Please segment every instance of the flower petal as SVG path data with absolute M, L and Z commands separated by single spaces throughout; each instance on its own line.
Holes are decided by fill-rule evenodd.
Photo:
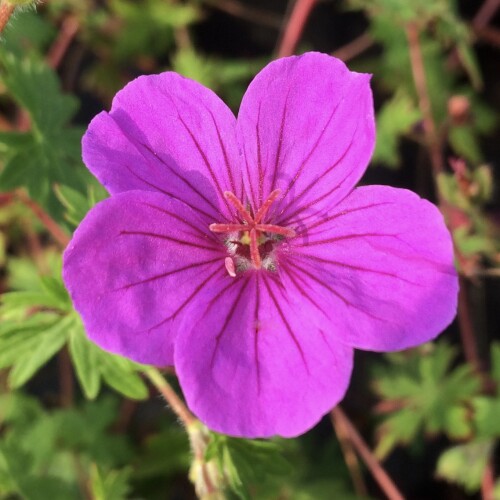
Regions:
M 458 279 L 453 264 L 453 249 L 450 235 L 437 208 L 410 191 L 380 186 L 357 188 L 324 219 L 311 224 L 291 242 L 288 255 L 281 258 L 284 286 L 293 286 L 294 281 L 299 282 L 331 320 L 332 334 L 353 347 L 378 351 L 388 351 L 408 348 L 433 339 L 451 322 L 457 311 Z
M 278 435 L 289 437 L 299 435 L 311 427 L 342 398 L 347 388 L 352 368 L 352 349 L 335 340 L 327 332 L 310 305 L 303 302 L 299 296 L 281 288 L 276 274 L 265 272 L 248 272 L 235 278 L 225 277 L 202 294 L 196 305 L 179 325 L 179 333 L 175 348 L 175 367 L 190 409 L 212 429 L 226 434 L 251 438 Z
M 222 192 L 229 190 L 241 197 L 242 185 L 235 135 L 235 117 L 226 105 L 212 92 L 198 83 L 171 72 L 158 75 L 142 76 L 131 82 L 115 96 L 110 113 L 101 112 L 91 123 L 83 139 L 83 156 L 85 164 L 112 194 L 130 190 L 145 190 L 165 193 L 188 204 L 211 222 L 219 222 L 223 213 L 222 219 L 227 218 L 227 203 Z
M 287 225 L 306 215 L 312 217 L 326 210 L 340 200 L 352 189 L 364 172 L 371 156 L 375 141 L 373 102 L 369 83 L 370 75 L 350 72 L 343 62 L 325 54 L 309 53 L 303 55 L 281 59 L 271 63 L 259 73 L 250 85 L 242 101 L 237 127 L 238 139 L 246 159 L 245 178 L 247 193 L 255 211 L 273 190 L 280 189 L 283 198 L 272 207 L 270 215 L 274 214 L 276 224 Z
M 88 336 L 102 348 L 140 362 L 158 365 L 172 364 L 174 335 L 171 325 L 191 301 L 219 274 L 227 274 L 224 267 L 224 250 L 194 212 L 184 204 L 157 193 L 141 191 L 130 191 L 113 196 L 95 206 L 81 223 L 64 255 L 63 277 L 76 309 L 82 316 Z

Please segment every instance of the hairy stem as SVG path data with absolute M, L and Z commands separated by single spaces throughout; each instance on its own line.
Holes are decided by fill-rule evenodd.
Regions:
M 404 500 L 403 496 L 388 474 L 383 468 L 348 417 L 338 405 L 331 412 L 332 421 L 344 427 L 348 439 L 369 470 L 381 489 L 389 500 Z
M 152 367 L 147 367 L 143 372 L 147 377 L 155 388 L 160 392 L 171 408 L 185 426 L 188 427 L 199 421 L 197 420 L 171 386 L 156 368 Z

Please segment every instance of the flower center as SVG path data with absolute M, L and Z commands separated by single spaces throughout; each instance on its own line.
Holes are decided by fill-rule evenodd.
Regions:
M 277 225 L 262 223 L 273 202 L 279 197 L 281 191 L 278 189 L 273 191 L 258 210 L 254 216 L 246 209 L 238 198 L 232 192 L 225 192 L 224 196 L 236 209 L 241 222 L 237 223 L 222 224 L 216 223 L 210 224 L 209 228 L 212 232 L 228 234 L 226 244 L 237 261 L 250 262 L 255 269 L 263 268 L 263 261 L 266 268 L 272 267 L 272 262 L 266 262 L 266 257 L 270 256 L 275 244 L 287 237 L 292 237 L 296 235 L 295 230 Z M 226 268 L 231 276 L 235 276 L 235 263 L 229 256 L 226 260 Z

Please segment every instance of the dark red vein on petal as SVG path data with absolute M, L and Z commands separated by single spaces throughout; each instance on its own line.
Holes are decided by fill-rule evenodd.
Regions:
M 289 88 L 286 96 L 282 114 L 281 118 L 277 148 L 273 176 L 270 190 L 272 193 L 275 189 L 275 185 L 280 162 L 283 142 L 283 137 L 285 125 L 286 114 L 289 97 L 291 88 Z
M 329 238 L 323 240 L 311 241 L 305 243 L 293 245 L 299 247 L 308 247 L 332 243 L 345 240 L 361 238 L 377 237 L 381 237 L 385 238 L 390 237 L 394 237 L 398 238 L 396 234 L 390 234 L 368 233 L 361 233 L 357 234 L 352 234 Z
M 304 297 L 319 311 L 327 318 L 330 316 L 306 291 L 304 287 L 311 289 L 310 284 L 301 276 L 297 272 L 293 270 L 286 266 L 286 272 L 288 276 L 296 288 L 299 293 Z M 297 281 L 297 280 L 301 280 L 303 287 Z
M 403 277 L 393 273 L 386 271 L 368 268 L 352 264 L 336 261 L 330 259 L 326 259 L 308 254 L 296 253 L 293 257 L 298 258 L 309 259 L 318 262 L 348 269 L 357 271 L 370 273 L 388 277 L 396 279 L 417 287 L 422 287 L 421 283 L 416 283 Z
M 253 174 L 250 170 L 248 160 L 248 155 L 246 150 L 245 143 L 244 142 L 243 147 L 245 160 L 245 164 L 247 175 L 248 182 L 250 190 L 250 194 L 252 199 L 251 201 L 254 206 L 256 202 L 258 202 L 255 195 L 254 188 L 252 180 L 253 178 Z M 252 207 L 255 208 L 257 207 Z
M 151 238 L 155 238 L 169 241 L 183 245 L 202 249 L 204 250 L 213 251 L 216 247 L 210 247 L 188 241 L 183 240 L 166 235 L 144 231 L 133 231 L 123 230 L 119 232 L 119 235 L 132 236 L 143 236 Z
M 338 358 L 338 353 L 333 350 L 327 339 L 327 336 L 323 330 L 319 329 L 319 332 L 324 342 L 327 346 L 331 354 L 336 358 Z
M 256 366 L 257 388 L 257 394 L 260 395 L 261 389 L 260 369 L 259 350 L 259 340 L 260 328 L 261 330 L 259 315 L 260 301 L 259 272 L 256 275 L 256 294 L 254 314 L 254 359 Z
M 189 207 L 195 211 L 208 218 L 214 219 L 214 214 L 208 213 L 196 206 L 192 205 L 185 200 L 170 192 L 166 191 L 158 186 L 146 180 L 133 171 L 129 166 L 125 166 L 130 173 L 138 179 L 145 184 L 166 195 L 174 199 L 182 202 Z
M 219 207 L 212 202 L 214 201 L 211 200 L 200 191 L 190 182 L 182 175 L 180 174 L 171 166 L 165 161 L 153 150 L 146 144 L 139 142 L 138 143 L 157 159 L 167 168 L 180 180 L 202 199 L 210 206 L 214 209 L 217 214 L 221 214 Z
M 214 363 L 216 354 L 218 350 L 219 344 L 222 337 L 227 330 L 228 325 L 233 317 L 238 305 L 241 298 L 249 283 L 249 280 L 246 280 L 244 284 L 241 287 L 236 297 L 231 306 L 225 319 L 221 329 L 215 337 L 215 344 L 210 365 L 212 369 Z
M 220 147 L 223 154 L 226 169 L 230 184 L 231 190 L 234 193 L 236 193 L 235 188 L 235 183 L 227 152 L 227 151 L 223 142 L 219 127 L 217 121 L 216 121 L 212 111 L 208 107 L 204 106 L 210 115 L 212 119 L 217 135 Z
M 271 288 L 266 279 L 266 275 L 264 273 L 262 276 L 265 285 L 273 303 L 289 335 L 293 341 L 299 352 L 303 362 L 305 368 L 307 373 L 310 374 L 304 352 L 290 325 L 287 320 L 285 315 Z
M 290 181 L 287 188 L 284 193 L 283 198 L 285 198 L 290 191 L 293 186 L 297 181 L 300 177 L 305 167 L 318 146 L 330 124 L 337 109 L 339 105 L 340 101 L 339 101 L 333 110 L 314 144 L 294 175 Z
M 221 260 L 219 256 L 217 258 L 205 261 L 195 263 L 191 264 L 166 272 L 150 277 L 125 285 L 114 290 L 114 291 L 118 291 L 127 290 L 130 288 L 140 285 L 145 284 L 168 277 L 175 274 L 180 273 L 187 270 L 193 269 L 214 263 Z
M 258 206 L 262 205 L 263 195 L 264 174 L 263 170 L 261 154 L 260 128 L 260 120 L 261 108 L 262 102 L 259 102 L 259 106 L 258 111 L 256 127 L 257 152 L 257 159 L 259 178 L 259 193 Z
M 146 202 L 142 202 L 141 204 L 157 210 L 162 213 L 171 217 L 179 221 L 193 229 L 205 240 L 209 239 L 213 239 L 213 234 L 209 231 L 204 231 L 200 229 L 200 227 L 193 224 L 187 220 L 175 213 L 163 208 Z
M 295 196 L 289 206 L 296 206 L 299 201 L 319 183 L 342 162 L 351 148 L 352 143 L 354 139 L 354 134 L 349 144 L 342 154 L 333 165 L 329 167 L 326 171 L 314 179 L 303 189 L 301 193 Z M 280 220 L 280 225 L 302 211 L 307 210 L 324 199 L 330 197 L 333 193 L 339 189 L 358 167 L 357 163 L 342 180 L 343 181 L 337 183 L 327 192 L 303 206 L 297 208 L 293 213 Z M 281 215 L 286 214 L 286 209 Z
M 188 297 L 174 312 L 158 323 L 151 327 L 147 329 L 148 333 L 155 329 L 160 327 L 173 318 L 188 305 L 191 301 L 207 284 L 221 269 L 218 268 L 206 278 L 199 284 L 195 288 L 192 294 L 188 296 Z
M 392 205 L 392 202 L 381 202 L 377 203 L 373 203 L 369 205 L 362 206 L 344 210 L 333 215 L 322 219 L 318 221 L 307 227 L 308 232 L 315 228 L 327 223 L 331 221 L 353 213 L 377 207 L 388 205 Z M 319 233 L 314 233 L 314 235 L 321 234 Z M 298 235 L 303 234 L 302 232 Z
M 218 179 L 213 170 L 211 165 L 205 152 L 202 148 L 199 142 L 189 127 L 185 122 L 180 113 L 178 118 L 188 133 L 196 147 L 197 150 L 202 158 L 204 163 L 217 190 L 221 199 L 225 201 L 224 202 L 229 210 L 229 204 L 224 196 L 224 192 L 220 184 Z
M 371 318 L 381 322 L 388 323 L 389 321 L 385 319 L 376 316 L 361 308 L 347 299 L 339 292 L 324 281 L 295 263 L 296 262 L 289 262 L 289 265 L 291 265 L 298 270 L 297 271 L 301 272 L 320 285 L 329 291 L 337 297 L 348 307 L 350 307 L 359 311 Z

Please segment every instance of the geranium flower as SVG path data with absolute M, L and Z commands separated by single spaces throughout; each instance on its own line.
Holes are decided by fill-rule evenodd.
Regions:
M 213 430 L 244 437 L 295 436 L 309 429 L 344 396 L 351 374 L 354 348 L 378 351 L 400 350 L 428 341 L 445 328 L 455 316 L 457 291 L 450 236 L 436 207 L 409 191 L 382 186 L 354 187 L 367 167 L 375 142 L 374 113 L 368 75 L 350 72 L 341 61 L 318 52 L 273 61 L 256 76 L 244 96 L 237 119 L 215 94 L 197 83 L 172 72 L 137 78 L 116 95 L 110 112 L 100 113 L 92 122 L 83 140 L 83 161 L 113 196 L 94 207 L 79 226 L 64 256 L 64 278 L 89 337 L 102 348 L 143 363 L 175 366 L 189 408 Z

